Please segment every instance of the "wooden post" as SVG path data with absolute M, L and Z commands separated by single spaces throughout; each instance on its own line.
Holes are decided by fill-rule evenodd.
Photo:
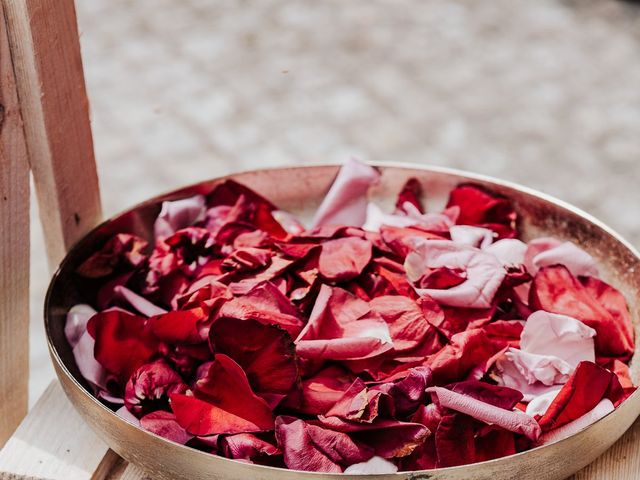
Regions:
M 6 26 L 2 9 L 0 4 L 0 447 L 4 444 L 26 413 L 28 402 L 28 348 L 29 314 L 29 168 L 20 112 L 9 48 Z
M 50 266 L 53 270 L 69 248 L 101 219 L 100 197 L 89 117 L 89 109 L 83 73 L 74 0 L 1 0 L 4 4 L 13 62 L 26 137 Z

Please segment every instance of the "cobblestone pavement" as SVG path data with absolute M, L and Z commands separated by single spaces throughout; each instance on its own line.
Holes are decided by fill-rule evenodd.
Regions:
M 316 161 L 340 161 L 352 154 L 370 160 L 405 161 L 456 167 L 514 180 L 567 200 L 600 217 L 640 246 L 640 7 L 616 0 L 495 0 L 489 3 L 470 0 L 351 0 L 279 1 L 77 0 L 82 44 L 105 212 L 107 216 L 147 197 L 198 180 L 241 169 Z M 52 375 L 44 345 L 40 313 L 46 279 L 40 233 L 34 220 L 32 391 L 37 396 Z

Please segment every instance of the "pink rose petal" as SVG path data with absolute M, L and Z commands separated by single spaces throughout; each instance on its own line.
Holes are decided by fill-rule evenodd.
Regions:
M 97 313 L 91 306 L 84 304 L 77 304 L 70 309 L 66 316 L 66 321 L 64 331 L 68 342 L 71 348 L 75 348 L 84 333 L 86 332 L 87 324 L 91 317 Z
M 398 467 L 393 463 L 379 456 L 375 456 L 365 462 L 354 464 L 346 468 L 343 473 L 348 474 L 359 474 L 363 475 L 396 473 L 398 471 Z
M 166 310 L 159 307 L 143 297 L 134 292 L 128 288 L 120 285 L 119 285 L 114 288 L 114 292 L 117 298 L 119 298 L 135 309 L 139 313 L 148 317 L 167 313 Z
M 525 256 L 525 264 L 529 273 L 534 276 L 540 268 L 557 264 L 562 264 L 575 276 L 598 276 L 598 270 L 596 262 L 592 256 L 572 242 L 563 242 L 554 238 L 546 237 L 533 240 L 528 244 Z
M 201 195 L 197 195 L 192 197 L 173 201 L 163 201 L 161 210 L 154 224 L 154 234 L 156 238 L 164 238 L 174 234 L 177 231 L 190 226 L 199 221 L 205 219 L 205 198 Z
M 328 225 L 347 225 L 361 227 L 366 220 L 367 194 L 370 187 L 378 182 L 380 175 L 377 170 L 370 166 L 354 159 L 350 159 L 341 168 L 329 191 L 322 202 L 316 213 L 312 224 L 312 228 Z
M 442 407 L 448 408 L 463 413 L 488 424 L 494 424 L 513 432 L 522 434 L 535 441 L 540 435 L 541 431 L 540 427 L 534 418 L 518 410 L 506 410 L 475 399 L 467 395 L 457 393 L 442 387 L 430 387 L 426 391 L 434 394 Z
M 413 283 L 417 282 L 427 270 L 443 267 L 465 271 L 467 279 L 458 285 L 447 289 L 416 288 L 416 292 L 422 295 L 428 295 L 441 304 L 456 307 L 479 308 L 489 308 L 497 291 L 506 275 L 506 271 L 496 257 L 473 247 L 443 240 L 421 240 L 417 245 L 416 249 L 408 255 L 405 261 L 405 269 L 409 280 Z
M 449 231 L 451 236 L 451 240 L 457 243 L 483 249 L 489 246 L 493 242 L 494 234 L 492 230 L 485 228 L 466 225 L 455 225 L 450 227 Z

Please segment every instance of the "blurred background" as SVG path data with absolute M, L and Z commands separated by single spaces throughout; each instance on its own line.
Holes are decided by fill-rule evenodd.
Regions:
M 249 0 L 77 0 L 78 18 L 105 216 L 111 215 L 146 198 L 183 185 L 238 170 L 313 162 L 339 162 L 353 155 L 365 160 L 410 162 L 455 167 L 519 182 L 570 202 L 602 219 L 640 247 L 640 5 L 616 0 L 394 0 L 311 0 L 305 1 Z M 45 346 L 41 310 L 48 277 L 41 231 L 33 211 L 31 398 L 37 398 L 53 376 Z

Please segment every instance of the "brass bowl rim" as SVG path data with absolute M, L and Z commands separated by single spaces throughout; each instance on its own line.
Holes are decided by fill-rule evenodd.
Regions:
M 52 360 L 57 365 L 56 374 L 61 371 L 83 395 L 106 413 L 116 418 L 121 424 L 122 428 L 134 428 L 160 440 L 173 448 L 201 456 L 210 460 L 213 456 L 216 461 L 241 463 L 246 467 L 276 472 L 285 471 L 298 472 L 302 475 L 327 475 L 326 472 L 305 471 L 255 464 L 249 464 L 203 451 L 174 442 L 135 425 L 120 417 L 86 389 L 69 370 L 60 356 L 52 338 L 50 327 L 51 321 L 49 307 L 53 288 L 73 253 L 88 241 L 100 229 L 117 219 L 142 207 L 159 203 L 164 200 L 186 198 L 191 195 L 180 196 L 202 185 L 219 182 L 242 175 L 319 168 L 339 168 L 341 164 L 337 162 L 310 162 L 306 165 L 280 166 L 244 170 L 197 182 L 153 196 L 111 216 L 94 227 L 72 246 L 58 266 L 49 283 L 44 302 L 44 319 L 48 350 Z M 617 232 L 603 222 L 577 207 L 553 196 L 511 181 L 499 179 L 491 176 L 447 167 L 388 161 L 373 162 L 367 161 L 369 165 L 386 169 L 420 170 L 433 173 L 453 176 L 470 181 L 484 182 L 521 192 L 552 204 L 578 216 L 606 233 L 623 246 L 640 261 L 640 252 Z M 585 428 L 566 438 L 514 454 L 486 461 L 451 467 L 423 470 L 401 471 L 391 474 L 373 474 L 363 475 L 335 474 L 350 478 L 373 478 L 392 475 L 422 474 L 455 472 L 531 455 L 535 452 L 551 448 L 559 444 L 570 441 L 575 435 L 588 430 L 608 417 L 615 414 L 621 406 L 640 396 L 640 387 L 615 409 Z

